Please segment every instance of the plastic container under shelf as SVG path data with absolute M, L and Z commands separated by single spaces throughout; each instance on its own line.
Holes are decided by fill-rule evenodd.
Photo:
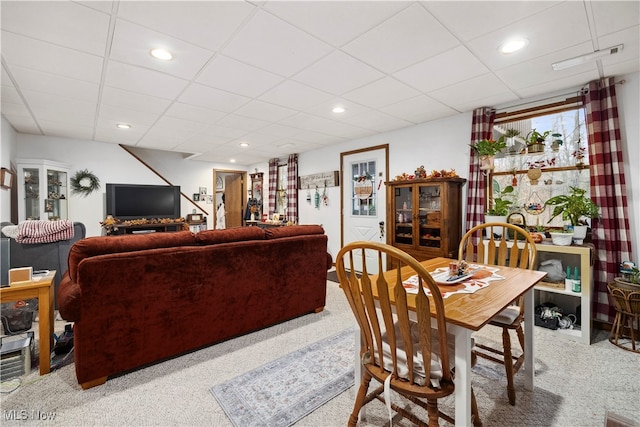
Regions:
M 554 245 L 564 246 L 568 246 L 572 244 L 573 233 L 566 233 L 550 232 L 551 238 Z

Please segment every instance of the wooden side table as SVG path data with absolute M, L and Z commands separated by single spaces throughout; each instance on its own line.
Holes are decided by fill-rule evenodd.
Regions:
M 38 298 L 39 328 L 39 365 L 40 375 L 48 374 L 50 371 L 50 362 L 54 328 L 54 307 L 53 282 L 56 272 L 55 270 L 51 270 L 45 275 L 37 277 L 30 281 L 13 283 L 10 287 L 0 288 L 0 303 L 23 300 L 33 298 Z

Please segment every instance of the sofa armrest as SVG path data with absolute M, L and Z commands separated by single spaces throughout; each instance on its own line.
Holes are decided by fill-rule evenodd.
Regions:
M 81 306 L 81 289 L 79 285 L 71 279 L 68 270 L 64 275 L 60 284 L 56 295 L 60 314 L 63 319 L 67 321 L 76 322 L 80 320 Z

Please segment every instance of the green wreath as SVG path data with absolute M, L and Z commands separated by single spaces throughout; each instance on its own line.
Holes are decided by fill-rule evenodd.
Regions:
M 76 172 L 74 176 L 70 178 L 70 182 L 72 193 L 81 195 L 85 197 L 92 193 L 100 188 L 100 182 L 98 178 L 92 173 L 86 169 Z

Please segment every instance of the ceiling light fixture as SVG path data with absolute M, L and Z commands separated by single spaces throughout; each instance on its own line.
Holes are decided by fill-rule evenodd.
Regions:
M 116 126 L 117 128 L 122 129 L 130 129 L 131 127 L 131 125 L 130 124 L 122 123 L 118 123 Z
M 230 163 L 235 163 L 236 161 L 236 159 L 232 158 L 228 161 L 230 161 Z
M 529 44 L 528 39 L 514 39 L 506 42 L 500 46 L 499 51 L 504 54 L 510 54 L 515 52 L 523 48 Z
M 569 59 L 557 62 L 552 64 L 552 68 L 556 71 L 565 69 L 584 64 L 605 57 L 616 54 L 623 50 L 623 44 L 614 46 L 600 50 L 594 52 Z
M 249 143 L 245 142 L 241 142 L 239 145 L 240 147 L 245 148 L 249 147 Z
M 346 111 L 344 107 L 340 106 L 337 106 L 332 109 L 333 114 L 334 113 L 342 113 Z
M 168 61 L 173 59 L 173 56 L 171 52 L 165 49 L 161 48 L 153 48 L 155 49 L 151 49 L 150 53 L 154 58 L 162 60 Z

